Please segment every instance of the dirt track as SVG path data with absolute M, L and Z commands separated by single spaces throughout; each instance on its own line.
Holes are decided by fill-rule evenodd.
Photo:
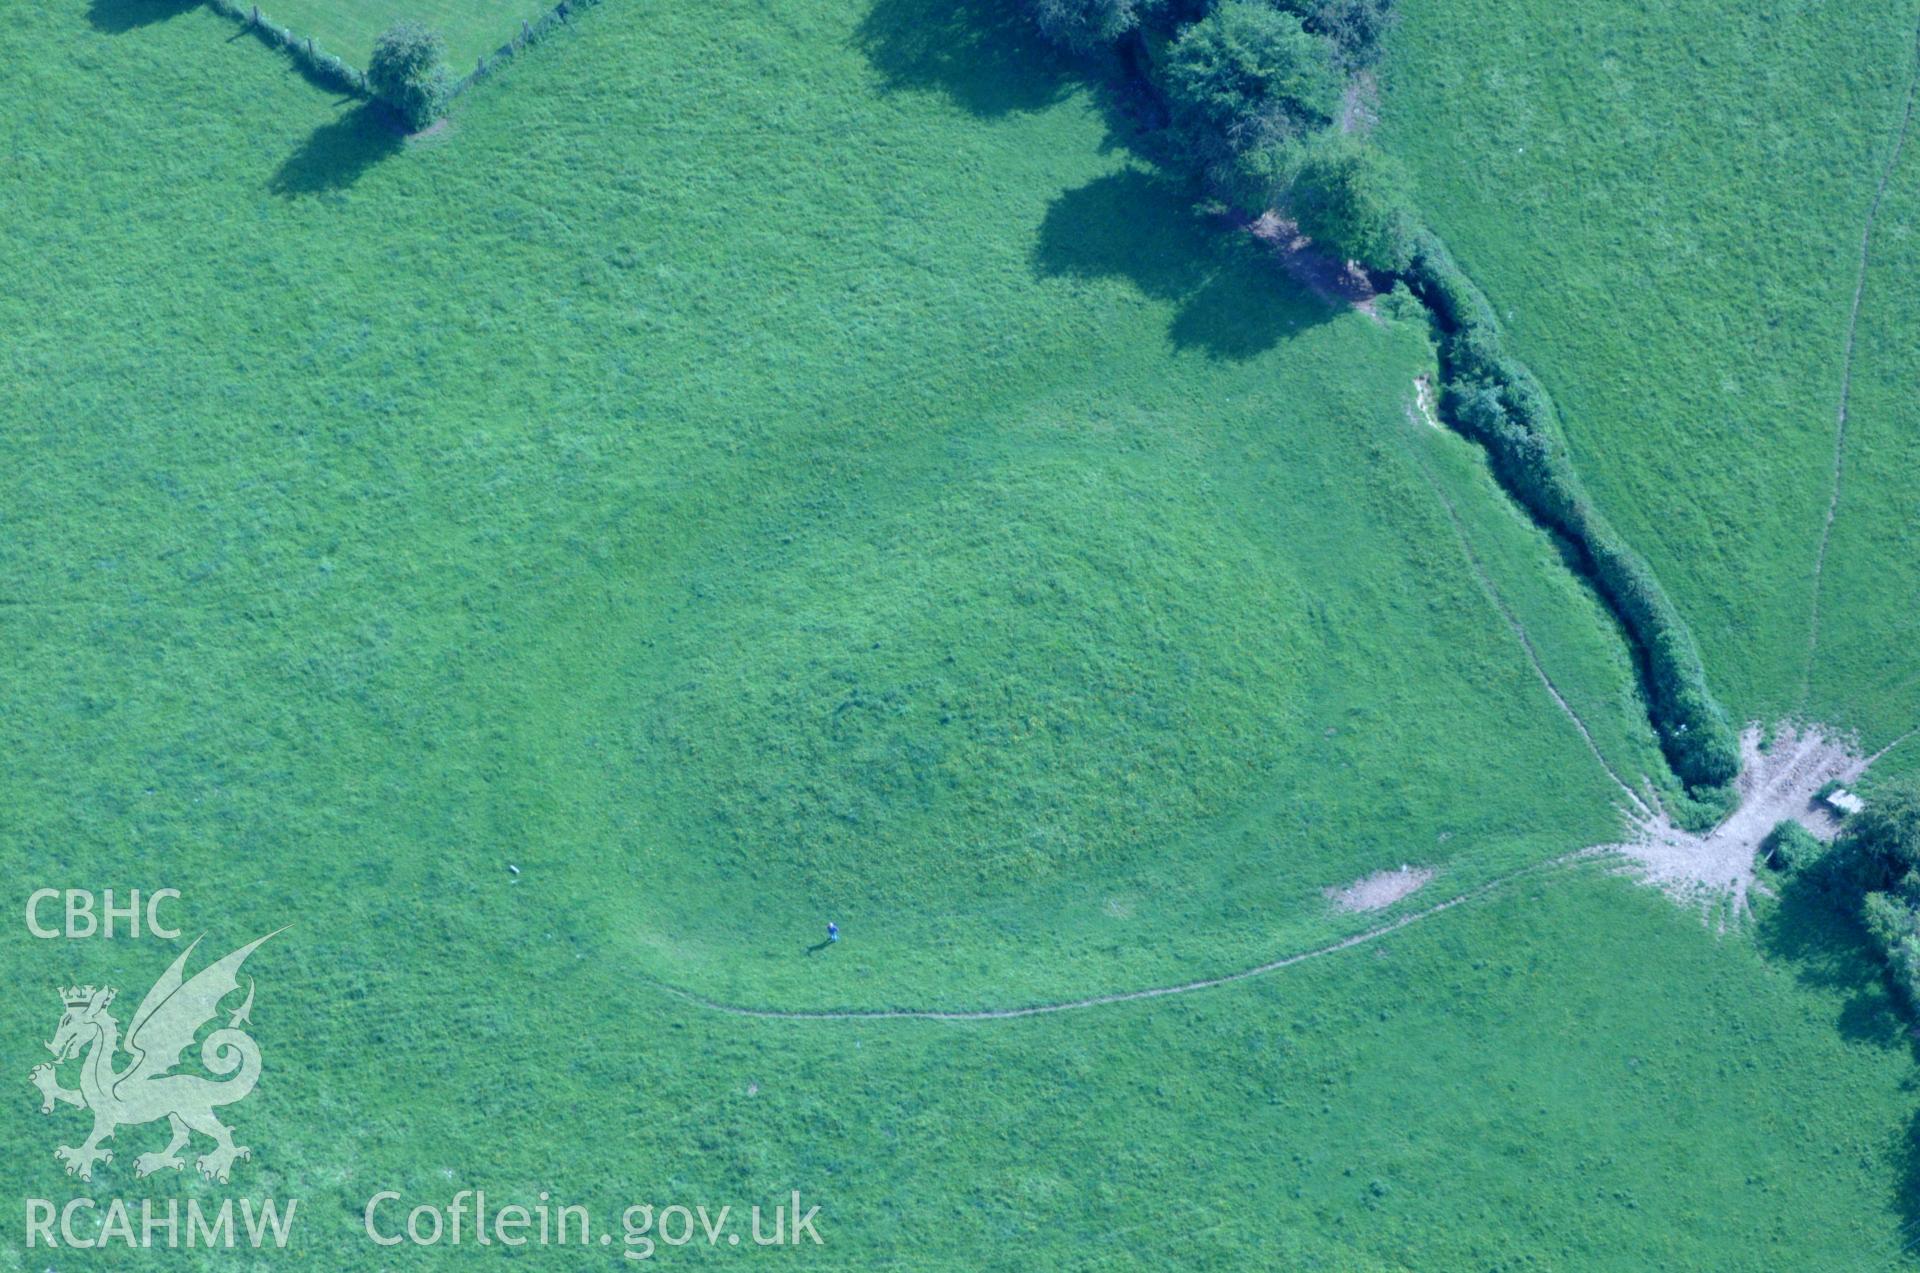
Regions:
M 1820 638 L 1823 577 L 1833 526 L 1841 496 L 1846 454 L 1846 439 L 1857 327 L 1871 256 L 1874 228 L 1884 196 L 1909 134 L 1920 84 L 1920 33 L 1916 34 L 1914 56 L 1899 124 L 1891 150 L 1869 206 L 1862 233 L 1853 292 L 1841 359 L 1842 374 L 1837 408 L 1829 503 L 1826 510 L 1814 568 L 1807 651 L 1799 697 L 1803 708 L 1810 691 L 1814 661 Z
M 1831 839 L 1836 827 L 1814 801 L 1814 793 L 1830 779 L 1852 782 L 1875 760 L 1920 733 L 1916 728 L 1864 760 L 1814 727 L 1801 731 L 1783 727 L 1766 753 L 1759 750 L 1760 730 L 1750 727 L 1742 737 L 1743 767 L 1738 783 L 1741 803 L 1732 815 L 1704 837 L 1680 831 L 1659 814 L 1642 820 L 1643 833 L 1627 844 L 1593 846 L 1498 877 L 1458 895 L 1331 943 L 1210 978 L 1063 1001 L 1003 1008 L 787 1010 L 722 1003 L 664 983 L 652 983 L 656 989 L 709 1010 L 733 1016 L 789 1021 L 930 1020 L 954 1022 L 995 1021 L 1076 1011 L 1202 991 L 1253 978 L 1362 945 L 1499 890 L 1516 881 L 1599 858 L 1623 857 L 1632 872 L 1689 905 L 1731 900 L 1737 912 L 1745 910 L 1753 882 L 1754 856 L 1761 838 L 1782 818 L 1797 818 L 1821 839 Z
M 1704 836 L 1676 829 L 1663 814 L 1643 821 L 1639 835 L 1617 849 L 1634 863 L 1636 874 L 1682 900 L 1708 902 L 1722 896 L 1730 898 L 1736 915 L 1745 911 L 1754 880 L 1755 855 L 1761 841 L 1780 820 L 1796 819 L 1822 840 L 1832 839 L 1838 827 L 1814 796 L 1827 781 L 1853 782 L 1869 763 L 1813 726 L 1802 731 L 1783 727 L 1766 753 L 1760 750 L 1760 731 L 1750 727 L 1742 736 L 1742 769 L 1737 785 L 1741 801 L 1732 815 Z

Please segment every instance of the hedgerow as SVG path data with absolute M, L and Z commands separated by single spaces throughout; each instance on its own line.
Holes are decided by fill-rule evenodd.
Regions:
M 1492 308 L 1433 233 L 1417 232 L 1406 276 L 1416 294 L 1428 302 L 1442 333 L 1443 410 L 1462 430 L 1488 448 L 1496 472 L 1510 492 L 1541 521 L 1573 543 L 1585 558 L 1592 580 L 1637 645 L 1644 659 L 1653 722 L 1676 773 L 1689 784 L 1719 785 L 1736 777 L 1740 762 L 1738 734 L 1712 694 L 1692 635 L 1645 560 L 1624 541 L 1586 494 L 1569 455 L 1548 396 L 1525 367 L 1506 353 Z
M 1920 1011 L 1920 783 L 1910 780 L 1888 786 L 1869 797 L 1863 810 L 1849 819 L 1827 860 L 1831 864 L 1830 885 L 1859 897 L 1860 917 L 1885 960 L 1889 976 L 1910 1007 Z
M 1596 588 L 1622 623 L 1642 658 L 1652 719 L 1673 769 L 1689 786 L 1718 787 L 1738 775 L 1738 734 L 1711 692 L 1692 634 L 1646 561 L 1618 533 L 1583 490 L 1544 388 L 1506 349 L 1492 308 L 1432 231 L 1418 228 L 1402 175 L 1364 140 L 1334 130 L 1340 69 L 1372 62 L 1391 19 L 1389 0 L 1234 0 L 1144 4 L 1118 0 L 1030 0 L 1041 32 L 1072 49 L 1118 39 L 1156 41 L 1161 56 L 1124 60 L 1164 101 L 1181 151 L 1222 197 L 1257 212 L 1274 205 L 1292 214 L 1308 236 L 1381 275 L 1402 277 L 1432 312 L 1441 337 L 1444 415 L 1487 448 L 1501 482 L 1536 518 L 1575 545 Z
M 568 23 L 575 13 L 599 4 L 602 0 L 562 0 L 535 20 L 522 22 L 520 30 L 513 38 L 500 46 L 491 54 L 478 59 L 474 68 L 452 86 L 451 95 L 456 96 L 478 81 L 494 73 L 519 54 L 539 43 Z
M 441 85 L 423 85 L 429 92 L 400 94 L 402 101 L 389 102 L 415 129 L 445 112 L 452 99 L 475 83 L 500 69 L 504 64 L 567 24 L 574 14 L 599 4 L 602 0 L 561 0 L 536 19 L 521 21 L 520 30 L 491 53 L 478 58 L 472 68 L 455 80 L 449 68 Z M 276 24 L 249 0 L 208 0 L 215 10 L 233 19 L 268 46 L 284 51 L 295 63 L 321 83 L 359 97 L 381 97 L 366 72 L 318 46 L 314 39 Z M 1151 10 L 1158 0 L 1100 0 L 1085 7 L 1098 8 L 1104 4 L 1133 13 Z

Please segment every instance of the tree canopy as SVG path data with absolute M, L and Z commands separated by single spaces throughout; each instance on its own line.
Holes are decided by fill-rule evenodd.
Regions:
M 1174 126 L 1210 171 L 1238 157 L 1278 147 L 1297 147 L 1308 134 L 1332 122 L 1341 86 L 1327 42 L 1305 31 L 1298 17 L 1255 0 L 1225 0 L 1203 19 L 1188 26 L 1173 45 L 1167 58 L 1165 87 Z
M 401 114 L 411 129 L 422 129 L 443 114 L 452 91 L 451 78 L 445 64 L 446 46 L 439 33 L 416 21 L 401 21 L 388 28 L 375 42 L 367 71 L 367 81 L 375 93 Z
M 1331 130 L 1313 139 L 1286 201 L 1303 233 L 1343 257 L 1379 271 L 1401 271 L 1410 263 L 1416 222 L 1407 192 L 1408 180 L 1398 164 L 1378 149 Z
M 1139 26 L 1144 16 L 1159 7 L 1159 0 L 1034 0 L 1033 9 L 1035 19 L 1043 34 L 1052 41 L 1077 52 L 1085 52 L 1117 40 Z

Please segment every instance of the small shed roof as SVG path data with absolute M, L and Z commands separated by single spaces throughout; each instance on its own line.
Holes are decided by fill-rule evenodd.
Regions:
M 1829 806 L 1842 814 L 1851 815 L 1860 812 L 1864 804 L 1858 796 L 1843 788 L 1837 788 L 1826 795 L 1825 799 Z

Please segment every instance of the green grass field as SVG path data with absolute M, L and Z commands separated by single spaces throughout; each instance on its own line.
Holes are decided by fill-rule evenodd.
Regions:
M 1331 317 L 1099 142 L 1104 126 L 1083 100 L 984 111 L 908 83 L 915 53 L 884 47 L 927 15 L 896 11 L 889 30 L 848 10 L 838 36 L 786 37 L 823 62 L 805 134 L 728 122 L 793 106 L 758 73 L 776 29 L 758 17 L 729 33 L 710 14 L 613 16 L 458 115 L 446 140 L 383 156 L 376 125 L 287 84 L 291 119 L 275 146 L 216 114 L 93 143 L 203 169 L 204 202 L 135 230 L 22 203 L 16 252 L 45 266 L 14 298 L 20 366 L 48 369 L 17 427 L 16 516 L 59 537 L 15 542 L 6 565 L 24 604 L 14 645 L 41 701 L 30 746 L 54 792 L 73 790 L 58 758 L 85 740 L 120 739 L 86 782 L 188 802 L 211 782 L 230 794 L 163 831 L 167 852 L 215 863 L 244 848 L 383 859 L 401 846 L 500 884 L 507 857 L 534 868 L 526 894 L 591 898 L 651 976 L 789 1005 L 1025 1001 L 1226 970 L 1335 932 L 1319 890 L 1410 859 L 1447 869 L 1446 890 L 1614 833 L 1610 786 L 1475 580 L 1411 447 L 1410 384 L 1429 358 L 1417 328 Z M 1639 728 L 1625 662 L 1595 639 L 1566 642 L 1566 674 L 1623 750 Z M 151 676 L 153 624 L 194 645 L 164 704 L 120 700 L 112 729 L 73 713 L 72 692 Z M 706 39 L 703 69 L 630 94 L 618 79 L 637 46 L 662 59 Z M 45 841 L 83 840 L 87 806 L 61 796 L 27 820 Z M 830 911 L 862 934 L 858 957 L 800 959 Z M 1550 587 L 1551 554 L 1523 546 L 1515 589 Z M 1043 68 L 983 63 L 1005 92 L 1035 91 Z M 97 446 L 51 446 L 63 419 L 101 420 Z M 208 771 L 236 736 L 259 769 L 244 779 Z M 288 77 L 237 44 L 231 69 L 258 84 Z M 589 90 L 559 102 L 546 89 L 597 56 Z M 149 307 L 120 305 L 131 280 L 103 259 L 137 261 Z M 128 43 L 200 37 L 191 13 Z M 98 516 L 59 517 L 79 489 L 99 492 Z M 1549 784 L 1512 781 L 1522 760 L 1564 775 Z M 223 218 L 251 227 L 236 261 Z M 610 151 L 609 130 L 647 143 Z
M 318 1269 L 430 1268 L 499 1251 L 378 1249 L 358 1229 L 375 1190 L 442 1204 L 460 1187 L 527 1204 L 544 1188 L 610 1217 L 628 1202 L 818 1202 L 825 1246 L 791 1258 L 812 1268 L 1882 1268 L 1916 1223 L 1911 1049 L 1863 946 L 1793 888 L 1720 936 L 1661 896 L 1591 868 L 1534 873 L 1394 934 L 1263 977 L 1189 995 L 999 1022 L 761 1020 L 718 1013 L 670 992 L 779 1010 L 1012 1007 L 1216 976 L 1341 938 L 1618 834 L 1617 774 L 1669 784 L 1614 626 L 1461 440 L 1416 422 L 1411 383 L 1433 360 L 1419 323 L 1328 311 L 1126 149 L 1123 129 L 998 9 L 920 1 L 601 6 L 461 100 L 446 131 L 408 143 L 195 7 L 113 22 L 74 1 L 34 8 L 0 31 L 19 106 L 0 122 L 14 166 L 1 224 L 0 467 L 4 871 L 18 886 L 180 888 L 179 918 L 218 952 L 292 922 L 254 961 L 266 1077 L 233 1119 L 256 1152 L 229 1187 L 129 1170 L 157 1129 L 128 1129 L 96 1195 L 302 1198 L 298 1258 Z M 1860 711 L 1900 620 L 1839 563 L 1877 555 L 1911 433 L 1877 405 L 1901 394 L 1912 167 L 1889 192 L 1854 384 L 1860 498 L 1835 521 L 1825 693 Z M 2 1193 L 65 1199 L 78 1188 L 51 1157 L 83 1116 L 38 1117 L 25 1076 L 60 1014 L 53 981 L 119 984 L 127 1009 L 175 951 L 167 942 L 42 942 L 0 925 L 0 957 L 22 987 L 0 1012 L 19 1069 Z M 1506 297 L 1524 255 L 1462 194 L 1447 225 L 1563 405 L 1596 489 L 1636 537 L 1660 520 L 1633 495 L 1630 442 L 1610 470 L 1583 394 L 1632 373 Z M 1702 633 L 1710 668 L 1743 709 L 1784 702 L 1792 640 Z M 1373 917 L 1332 914 L 1320 891 L 1406 862 L 1440 872 L 1417 897 Z M 1432 13 L 1409 8 L 1395 82 L 1420 87 Z M 1883 124 L 1900 75 L 1883 67 L 1857 85 L 1860 136 Z M 1438 207 L 1437 167 L 1393 96 L 1386 120 Z M 1780 515 L 1810 547 L 1825 479 L 1815 472 Z M 612 1251 L 526 1250 L 536 1268 L 621 1263 Z M 1696 622 L 1733 607 L 1675 566 Z M 1746 520 L 1711 542 L 1732 558 L 1763 536 Z M 687 1246 L 667 1263 L 778 1260 Z M 5 1267 L 46 1267 L 8 1228 Z M 1827 294 L 1779 282 L 1828 325 Z M 1787 94 L 1800 63 L 1761 49 Z M 846 940 L 809 954 L 830 916 Z
M 1647 554 L 1693 626 L 1714 682 L 1738 717 L 1805 711 L 1881 744 L 1920 723 L 1920 684 L 1889 670 L 1890 635 L 1911 629 L 1920 571 L 1914 552 L 1875 550 L 1912 541 L 1920 522 L 1887 437 L 1911 437 L 1911 405 L 1871 383 L 1904 374 L 1890 351 L 1912 347 L 1913 319 L 1894 259 L 1911 237 L 1912 165 L 1895 174 L 1878 225 L 1858 329 L 1853 460 L 1829 557 L 1822 639 L 1808 670 L 1814 570 L 1831 490 L 1836 419 L 1864 222 L 1903 121 L 1920 11 L 1905 5 L 1742 6 L 1736 11 L 1632 10 L 1601 0 L 1547 6 L 1524 0 L 1487 0 L 1469 5 L 1409 5 L 1387 69 L 1382 138 L 1416 170 L 1422 205 L 1500 309 L 1516 347 L 1558 398 L 1582 473 L 1626 535 Z
M 1920 504 L 1914 497 L 1914 474 L 1920 471 L 1920 400 L 1915 393 L 1911 354 L 1920 325 L 1920 306 L 1909 283 L 1920 261 L 1920 139 L 1909 124 L 1907 143 L 1887 178 L 1886 197 L 1876 217 L 1872 256 L 1865 277 L 1853 366 L 1844 462 L 1822 586 L 1820 639 L 1812 665 L 1810 711 L 1848 714 L 1875 736 L 1895 735 L 1920 723 L 1920 672 L 1913 657 L 1920 635 Z M 1913 766 L 1914 743 L 1888 757 Z

